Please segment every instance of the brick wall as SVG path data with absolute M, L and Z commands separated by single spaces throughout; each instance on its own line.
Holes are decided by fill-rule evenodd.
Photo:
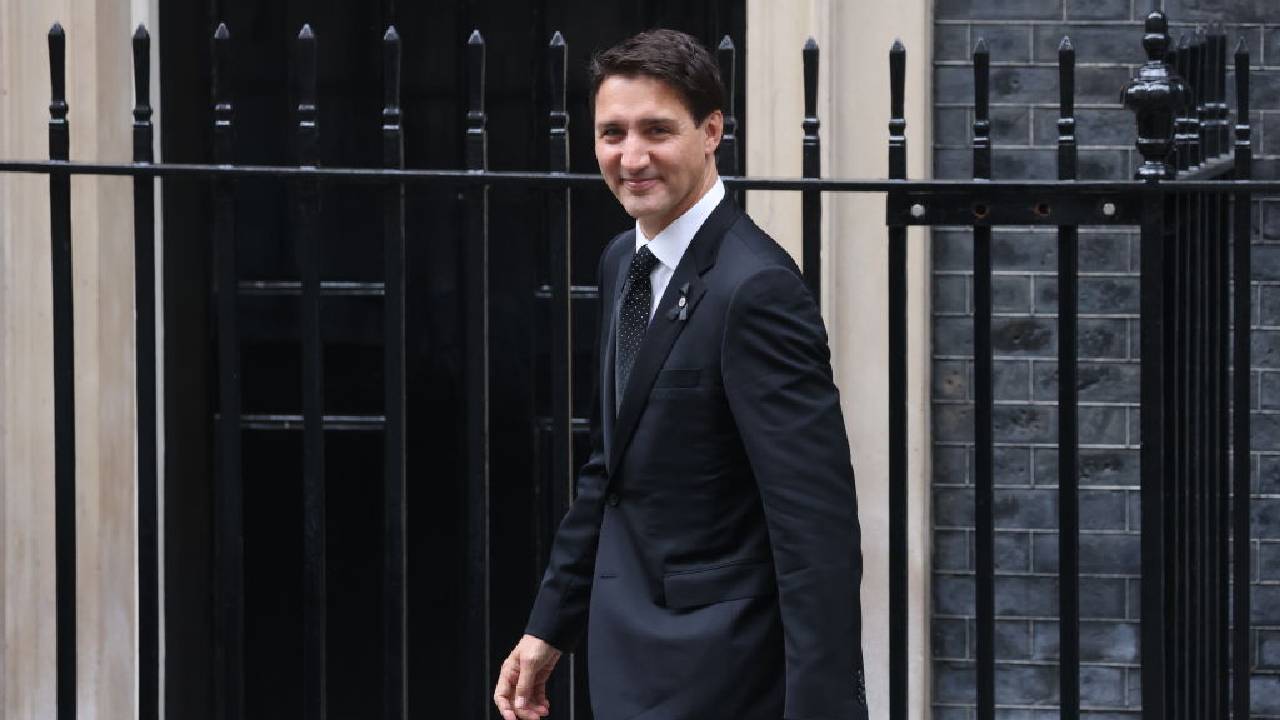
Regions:
M 994 232 L 993 333 L 995 352 L 996 692 L 1000 718 L 1055 718 L 1058 693 L 1057 477 L 1057 239 L 1053 230 L 1009 229 Z M 968 56 L 980 36 L 991 46 L 993 173 L 996 178 L 1056 178 L 1057 46 L 1069 34 L 1077 52 L 1077 123 L 1081 178 L 1125 178 L 1136 164 L 1135 122 L 1119 103 L 1120 90 L 1146 56 L 1140 45 L 1147 0 L 936 0 L 934 49 L 934 173 L 939 178 L 963 178 L 971 174 L 972 72 Z M 1081 694 L 1086 718 L 1138 718 L 1140 708 L 1138 359 L 1139 239 L 1135 230 L 1081 228 L 1080 239 L 1081 641 Z M 973 496 L 972 234 L 963 228 L 938 228 L 933 234 L 933 583 L 934 717 L 943 720 L 973 718 L 975 678 Z M 1253 256 L 1254 478 L 1253 547 L 1253 717 L 1280 718 L 1280 205 L 1279 201 L 1256 204 Z M 1230 50 L 1244 33 L 1253 54 L 1254 149 L 1259 177 L 1280 175 L 1280 19 L 1271 0 L 1165 0 L 1174 37 L 1209 19 L 1227 22 Z

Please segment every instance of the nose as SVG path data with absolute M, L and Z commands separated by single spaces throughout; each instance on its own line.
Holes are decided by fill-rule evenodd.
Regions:
M 624 140 L 621 158 L 621 164 L 624 175 L 631 177 L 642 173 L 649 166 L 649 155 L 647 147 L 643 140 L 631 135 Z

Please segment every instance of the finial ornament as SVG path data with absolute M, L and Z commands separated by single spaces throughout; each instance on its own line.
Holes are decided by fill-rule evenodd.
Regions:
M 1143 44 L 1149 58 L 1126 87 L 1122 96 L 1125 106 L 1136 113 L 1138 128 L 1137 146 L 1144 159 L 1136 174 L 1136 178 L 1150 181 L 1174 178 L 1175 171 L 1169 162 L 1173 141 L 1174 119 L 1175 110 L 1181 103 L 1186 90 L 1185 82 L 1164 62 L 1170 43 L 1167 20 L 1163 12 L 1155 11 L 1147 16 Z

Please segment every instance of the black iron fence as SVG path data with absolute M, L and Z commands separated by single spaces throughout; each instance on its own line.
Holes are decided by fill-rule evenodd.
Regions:
M 1249 54 L 1242 40 L 1233 55 L 1238 104 L 1233 134 L 1226 102 L 1227 36 L 1217 27 L 1171 46 L 1163 13 L 1150 15 L 1143 43 L 1150 59 L 1123 92 L 1137 119 L 1142 162 L 1133 181 L 1076 181 L 1073 46 L 1065 38 L 1060 48 L 1059 181 L 991 180 L 988 49 L 979 41 L 974 53 L 973 181 L 906 180 L 905 49 L 896 43 L 890 52 L 891 109 L 887 180 L 821 179 L 817 93 L 818 47 L 811 39 L 804 47 L 803 179 L 738 177 L 732 43 L 726 38 L 717 51 L 730 91 L 719 161 L 728 188 L 802 192 L 802 268 L 817 295 L 824 193 L 887 193 L 889 317 L 890 718 L 907 717 L 907 351 L 908 225 L 972 225 L 975 286 L 977 717 L 993 718 L 995 705 L 991 228 L 1004 225 L 1058 226 L 1061 714 L 1079 716 L 1077 317 L 1077 229 L 1083 225 L 1138 225 L 1141 229 L 1141 385 L 1142 707 L 1148 718 L 1249 717 L 1249 364 L 1250 198 L 1280 191 L 1280 181 L 1250 181 Z M 273 177 L 289 180 L 298 245 L 303 413 L 274 419 L 303 427 L 303 715 L 324 718 L 326 705 L 325 428 L 368 422 L 383 430 L 382 698 L 368 702 L 387 718 L 406 717 L 408 592 L 406 583 L 404 219 L 407 184 L 457 188 L 465 203 L 467 599 L 464 705 L 472 718 L 490 715 L 491 647 L 513 638 L 490 638 L 490 580 L 488 191 L 530 186 L 547 191 L 550 246 L 551 368 L 553 484 L 543 489 L 553 521 L 573 499 L 574 468 L 571 343 L 570 220 L 573 190 L 600 184 L 599 176 L 569 173 L 564 38 L 557 32 L 548 47 L 552 100 L 547 171 L 497 172 L 488 169 L 485 99 L 485 41 L 477 31 L 467 42 L 469 95 L 463 170 L 405 169 L 400 101 L 400 39 L 393 27 L 384 36 L 383 168 L 318 167 L 316 35 L 306 26 L 297 37 L 296 166 L 236 165 L 234 93 L 227 74 L 232 38 L 225 24 L 214 35 L 212 164 L 154 163 L 149 84 L 149 38 L 142 26 L 133 37 L 135 65 L 134 161 L 128 165 L 69 161 L 64 30 L 56 24 L 48 35 L 52 84 L 48 161 L 0 161 L 0 171 L 49 175 L 54 334 L 57 692 L 59 718 L 76 717 L 75 483 L 70 176 L 119 175 L 133 178 L 136 267 L 140 718 L 159 717 L 159 596 L 157 555 L 154 240 L 153 209 L 156 178 L 194 177 L 208 182 L 212 190 L 218 372 L 214 677 L 219 718 L 245 717 L 245 621 L 241 429 L 262 419 L 243 414 L 234 185 L 240 178 Z M 325 414 L 316 218 L 322 185 L 336 181 L 372 183 L 381 187 L 385 251 L 383 415 L 364 419 Z M 573 703 L 570 681 L 557 683 L 556 708 Z

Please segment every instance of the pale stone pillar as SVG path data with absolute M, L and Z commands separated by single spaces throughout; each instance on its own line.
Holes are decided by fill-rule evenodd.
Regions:
M 888 50 L 898 37 L 908 49 L 906 100 L 909 176 L 920 178 L 930 175 L 931 3 L 927 0 L 906 0 L 876 5 L 848 0 L 748 0 L 746 156 L 748 173 L 755 176 L 800 177 L 803 106 L 802 46 L 812 35 L 820 45 L 819 99 L 824 177 L 886 178 L 889 107 Z M 831 340 L 833 363 L 853 453 L 863 535 L 863 647 L 868 668 L 867 689 L 872 718 L 888 717 L 889 604 L 888 591 L 888 248 L 883 195 L 825 195 L 823 229 L 823 310 Z M 929 249 L 927 233 L 912 229 L 908 241 L 909 624 L 909 699 L 912 719 L 930 716 L 929 611 L 930 607 L 929 432 Z M 748 197 L 749 213 L 799 260 L 801 244 L 800 193 L 753 192 Z
M 77 695 L 80 718 L 128 718 L 137 713 L 136 502 L 132 182 L 125 178 L 74 177 L 72 196 L 77 492 Z M 3 548 L 0 582 L 0 716 L 10 720 L 44 719 L 55 716 L 52 350 L 48 180 L 45 175 L 0 175 L 0 410 L 0 542 Z M 67 32 L 67 85 L 72 159 L 127 162 L 131 156 L 132 65 L 130 37 L 138 21 L 153 28 L 153 96 L 158 85 L 158 48 L 154 36 L 157 0 L 0 0 L 0 157 L 47 158 L 47 110 L 50 94 L 47 33 L 53 21 L 61 22 Z

